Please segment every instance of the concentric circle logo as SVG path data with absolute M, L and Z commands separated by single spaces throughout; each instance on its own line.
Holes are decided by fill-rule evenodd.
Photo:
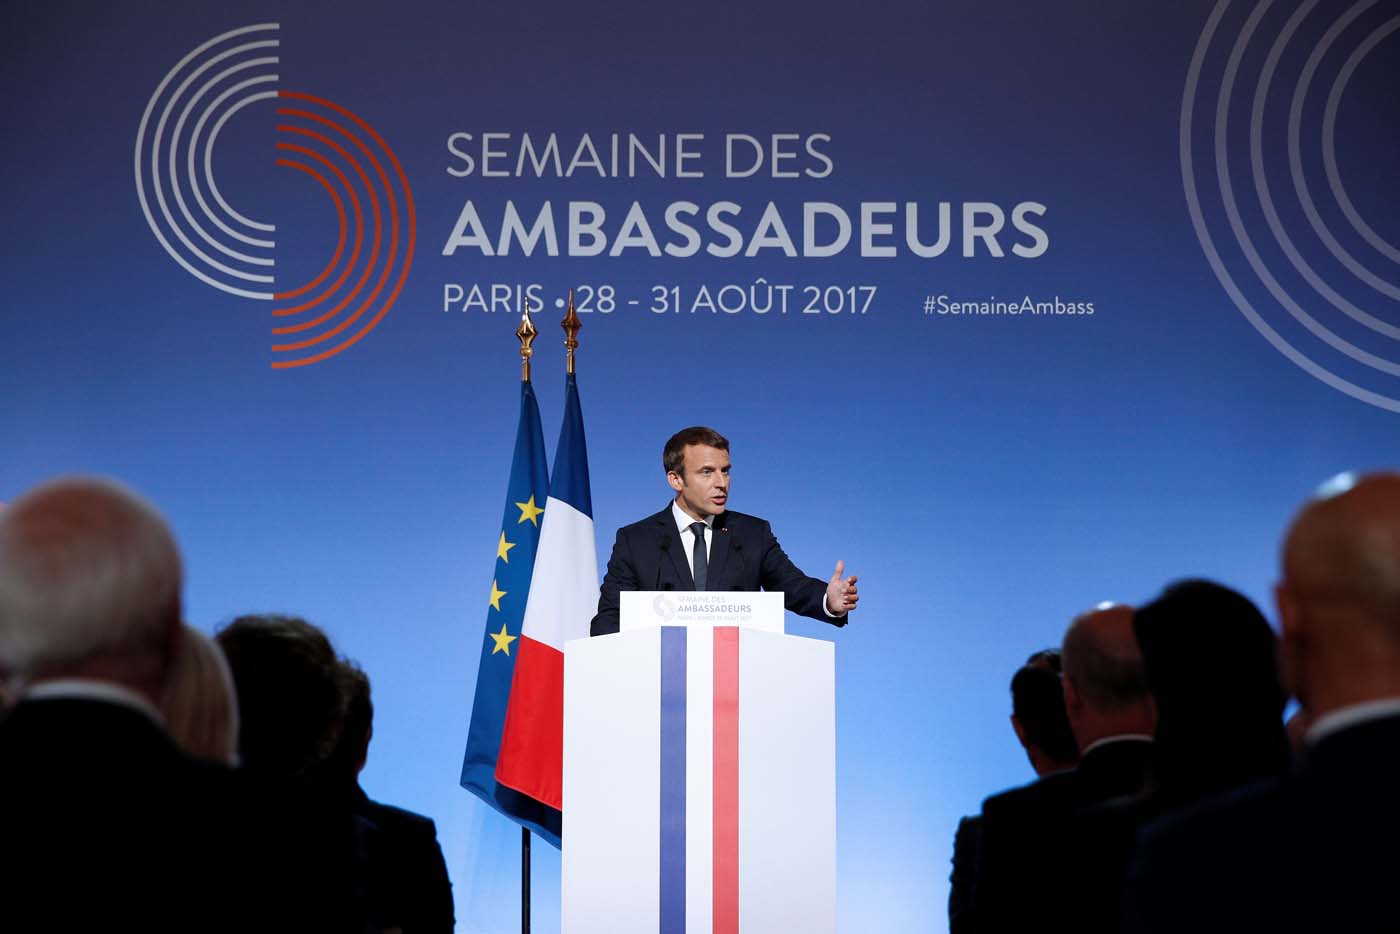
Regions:
M 1376 0 L 1362 0 L 1354 5 L 1256 2 L 1231 38 L 1222 27 L 1230 0 L 1219 0 L 1203 29 L 1191 61 L 1182 99 L 1179 154 L 1191 222 L 1213 271 L 1240 312 L 1283 355 L 1318 380 L 1363 402 L 1400 413 L 1400 283 L 1392 264 L 1400 264 L 1400 250 L 1370 226 L 1348 193 L 1337 158 L 1337 121 L 1340 104 L 1357 69 L 1400 28 L 1400 15 L 1381 20 Z M 1202 93 L 1202 73 L 1220 73 L 1218 94 Z M 1241 141 L 1247 141 L 1248 163 L 1241 162 Z M 1264 225 L 1268 236 L 1252 237 Z
M 657 593 L 653 600 L 653 612 L 666 621 L 670 621 L 676 616 L 676 605 L 674 601 L 664 593 Z
M 213 288 L 246 299 L 271 303 L 274 368 L 299 367 L 327 359 L 357 343 L 380 322 L 399 297 L 414 258 L 416 218 L 412 192 L 398 158 L 380 134 L 349 109 L 318 96 L 281 89 L 277 72 L 278 24 L 256 24 L 229 31 L 200 44 L 174 66 L 155 89 L 143 113 L 135 142 L 134 169 L 137 195 L 146 220 L 159 243 L 186 272 Z M 278 288 L 275 271 L 276 226 L 238 212 L 217 187 L 213 158 L 220 134 L 235 114 L 260 101 L 275 102 L 278 165 L 297 173 L 332 202 L 339 224 L 330 260 L 317 277 L 290 288 Z

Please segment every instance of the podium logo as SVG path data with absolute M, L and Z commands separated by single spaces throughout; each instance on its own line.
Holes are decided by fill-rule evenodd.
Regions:
M 654 597 L 653 604 L 653 611 L 665 621 L 671 621 L 676 616 L 676 605 L 674 601 L 664 593 L 659 593 Z
M 153 92 L 140 121 L 134 152 L 135 191 L 153 236 L 178 265 L 201 282 L 223 292 L 271 306 L 273 369 L 300 367 L 333 357 L 357 343 L 378 325 L 400 294 L 413 261 L 416 216 L 412 193 L 399 160 L 381 134 L 350 109 L 319 96 L 281 88 L 277 72 L 279 23 L 250 25 L 220 34 L 198 46 L 172 67 Z M 276 282 L 276 226 L 238 211 L 219 189 L 214 169 L 216 143 L 229 120 L 245 108 L 263 101 L 275 103 L 277 166 L 293 171 L 332 202 L 339 229 L 326 240 L 330 260 L 315 278 L 289 287 Z
M 1370 158 L 1337 159 L 1338 108 L 1358 73 L 1389 96 L 1394 65 L 1376 60 L 1396 47 L 1384 42 L 1400 28 L 1400 19 L 1367 1 L 1346 6 L 1309 1 L 1294 5 L 1260 2 L 1245 10 L 1230 10 L 1228 0 L 1220 0 L 1207 20 L 1191 60 L 1182 100 L 1179 143 L 1184 188 L 1194 229 L 1214 273 L 1240 312 L 1278 352 L 1316 379 L 1352 397 L 1388 411 L 1400 412 L 1400 279 L 1393 274 L 1400 261 L 1400 244 L 1375 229 L 1356 205 L 1374 207 L 1382 198 L 1361 196 L 1353 173 L 1349 190 L 1345 169 L 1370 171 L 1363 181 L 1369 191 L 1393 192 L 1393 179 L 1378 178 L 1385 165 Z

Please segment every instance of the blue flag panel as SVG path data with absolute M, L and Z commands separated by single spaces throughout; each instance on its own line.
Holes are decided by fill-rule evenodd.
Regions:
M 568 503 L 584 515 L 593 518 L 585 432 L 575 374 L 567 374 L 564 414 L 554 467 L 555 473 L 550 495 L 559 501 Z

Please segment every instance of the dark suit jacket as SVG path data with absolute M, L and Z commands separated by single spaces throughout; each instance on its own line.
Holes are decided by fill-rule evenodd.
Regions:
M 452 934 L 455 922 L 451 884 L 433 821 L 429 817 L 371 800 L 357 784 L 352 791 L 351 810 L 358 817 L 367 887 L 366 896 L 378 929 L 401 931 L 405 934 Z
M 327 823 L 307 816 L 315 804 L 253 775 L 185 757 L 161 726 L 133 707 L 88 698 L 26 699 L 0 718 L 0 926 L 7 931 L 113 931 L 296 934 L 312 931 L 361 933 L 367 930 L 349 895 Z
M 285 930 L 276 923 L 282 915 L 266 885 L 256 847 L 262 846 L 247 820 L 254 812 L 233 771 L 186 758 L 157 723 L 135 708 L 97 700 L 58 698 L 22 701 L 0 720 L 0 888 L 4 891 L 3 927 L 16 931 L 204 931 Z
M 783 591 L 787 610 L 841 627 L 847 617 L 831 618 L 825 612 L 824 605 L 827 582 L 804 575 L 786 556 L 765 520 L 729 510 L 714 518 L 708 564 L 708 589 L 714 591 Z M 619 630 L 619 594 L 623 591 L 652 590 L 695 590 L 694 581 L 669 503 L 660 513 L 619 529 L 600 592 L 597 615 L 591 621 L 591 636 L 613 633 Z
M 1144 739 L 1123 739 L 1096 747 L 1084 756 L 1077 768 L 992 797 L 984 801 L 981 855 L 974 898 L 977 930 L 995 932 L 1033 930 L 1116 931 L 1122 882 L 1133 832 L 1123 824 L 1113 807 L 1114 802 L 1136 799 L 1148 786 L 1153 743 Z
M 1363 723 L 1327 736 L 1305 753 L 1298 769 L 1292 774 L 1207 801 L 1153 823 L 1144 829 L 1128 879 L 1125 930 L 1135 932 L 1216 932 L 1267 931 L 1271 934 L 1332 931 L 1359 934 L 1397 931 L 1394 885 L 1400 869 L 1395 843 L 1400 830 L 1400 716 Z
M 949 913 L 949 934 L 967 934 L 978 930 L 975 919 L 973 900 L 980 858 L 981 832 L 981 815 L 962 817 L 956 830 L 953 848 L 948 909 Z

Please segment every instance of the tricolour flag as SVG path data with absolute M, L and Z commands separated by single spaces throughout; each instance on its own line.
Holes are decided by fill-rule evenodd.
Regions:
M 596 552 L 584 428 L 575 375 L 567 375 L 564 416 L 530 592 L 496 772 L 497 782 L 554 808 L 562 808 L 564 642 L 587 636 L 598 598 Z
M 495 775 L 515 670 L 520 660 L 521 631 L 535 566 L 549 486 L 547 458 L 537 403 L 529 380 L 522 382 L 520 414 L 501 530 L 496 547 L 496 556 L 469 731 L 460 783 L 493 808 L 558 845 L 560 830 L 559 801 L 549 805 L 498 782 Z

